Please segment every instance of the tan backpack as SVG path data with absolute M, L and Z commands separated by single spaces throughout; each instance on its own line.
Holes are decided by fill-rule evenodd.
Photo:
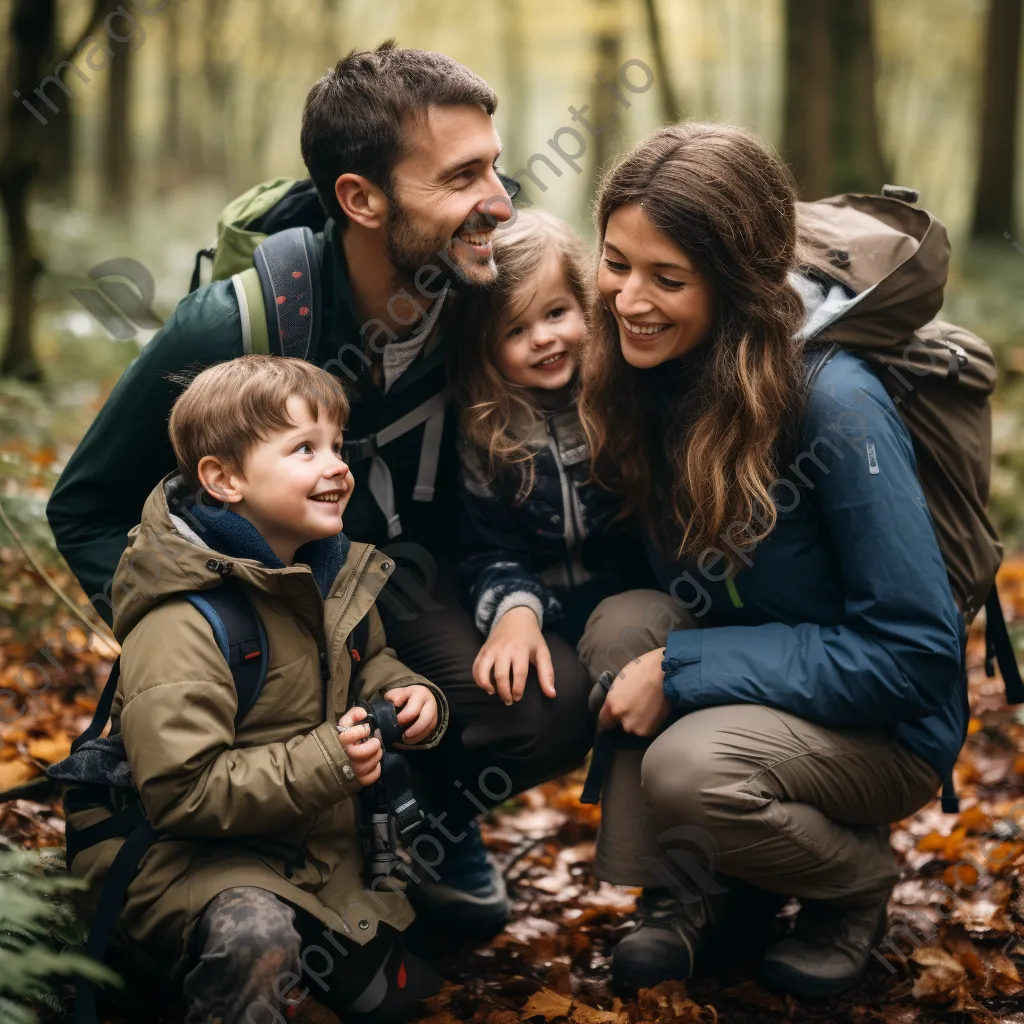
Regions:
M 998 378 L 993 355 L 987 343 L 966 329 L 935 319 L 942 304 L 951 250 L 945 228 L 931 213 L 915 207 L 916 191 L 887 186 L 881 195 L 846 194 L 797 205 L 798 234 L 805 262 L 863 296 L 848 312 L 814 337 L 822 352 L 811 371 L 814 376 L 840 346 L 869 361 L 891 396 L 913 439 L 919 480 L 929 507 L 954 597 L 967 622 L 986 607 L 987 667 L 994 674 L 993 658 L 998 660 L 1011 704 L 1024 702 L 1024 689 L 995 588 L 995 577 L 1004 550 L 986 512 L 991 474 L 991 396 Z

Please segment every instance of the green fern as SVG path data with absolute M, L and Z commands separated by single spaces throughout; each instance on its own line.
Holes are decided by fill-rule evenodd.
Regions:
M 0 1019 L 6 1024 L 35 1024 L 35 1015 L 26 1004 L 52 1005 L 54 983 L 78 974 L 98 983 L 119 984 L 118 976 L 102 965 L 79 954 L 56 948 L 54 942 L 64 946 L 76 930 L 76 916 L 62 895 L 71 890 L 83 888 L 85 883 L 65 873 L 58 860 L 33 851 L 15 849 L 4 843 L 7 848 L 0 847 Z

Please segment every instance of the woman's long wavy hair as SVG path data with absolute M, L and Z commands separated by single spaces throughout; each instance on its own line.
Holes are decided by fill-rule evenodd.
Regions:
M 695 383 L 673 396 L 662 419 L 651 416 L 651 371 L 632 367 L 623 357 L 616 320 L 598 300 L 593 330 L 583 352 L 581 413 L 592 447 L 598 479 L 624 495 L 625 512 L 636 512 L 666 555 L 694 558 L 710 547 L 720 546 L 733 568 L 739 567 L 739 551 L 749 550 L 774 529 L 777 515 L 770 487 L 776 477 L 780 444 L 804 398 L 802 348 L 792 340 L 803 319 L 803 305 L 786 278 L 796 262 L 795 187 L 789 171 L 752 134 L 732 126 L 693 122 L 660 129 L 626 154 L 603 179 L 596 202 L 597 233 L 603 244 L 610 216 L 619 208 L 639 201 L 649 220 L 691 259 L 711 288 L 714 320 L 694 357 Z M 723 534 L 731 539 L 729 545 L 719 546 Z
M 450 379 L 465 436 L 488 456 L 491 475 L 517 469 L 521 471 L 516 493 L 523 497 L 533 487 L 535 449 L 528 444 L 529 427 L 540 415 L 528 389 L 504 379 L 497 368 L 496 355 L 500 342 L 499 329 L 503 320 L 517 316 L 531 301 L 530 280 L 550 253 L 556 254 L 564 269 L 566 282 L 588 321 L 592 300 L 590 261 L 584 244 L 567 223 L 541 210 L 519 210 L 512 225 L 498 228 L 493 237 L 493 254 L 499 273 L 496 287 L 469 297 L 458 330 L 460 342 L 454 347 Z

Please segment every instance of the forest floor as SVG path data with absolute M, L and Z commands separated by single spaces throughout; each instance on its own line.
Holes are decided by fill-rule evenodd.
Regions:
M 904 869 L 890 904 L 890 925 L 909 922 L 912 930 L 889 931 L 893 944 L 879 946 L 863 985 L 842 1000 L 804 1002 L 771 994 L 755 983 L 757 959 L 736 945 L 729 956 L 705 965 L 691 982 L 662 985 L 623 1003 L 609 989 L 609 954 L 616 941 L 629 930 L 636 892 L 597 882 L 591 871 L 599 811 L 577 803 L 583 776 L 579 772 L 529 792 L 504 805 L 483 826 L 487 843 L 502 866 L 514 901 L 514 922 L 487 946 L 444 949 L 439 963 L 450 984 L 424 1008 L 423 1020 L 433 1024 L 516 1024 L 523 1021 L 580 1024 L 636 1024 L 641 1021 L 742 1023 L 787 1021 L 903 1024 L 959 1021 L 1024 1022 L 1024 999 L 1020 978 L 1024 960 L 1024 715 L 1004 707 L 1001 680 L 984 675 L 982 638 L 975 629 L 969 647 L 972 712 L 969 737 L 955 772 L 962 808 L 958 816 L 942 814 L 936 802 L 893 826 L 891 840 Z M 73 654 L 74 632 L 42 631 L 34 643 L 14 642 L 11 631 L 0 629 L 0 686 L 24 693 L 22 667 L 45 651 L 53 682 L 25 699 L 25 715 L 0 725 L 0 790 L 30 779 L 67 753 L 71 740 L 87 723 L 114 653 L 97 640 L 82 654 Z M 58 802 L 21 800 L 0 805 L 0 834 L 23 847 L 60 847 L 64 826 Z M 143 1021 L 176 1024 L 182 1015 L 172 995 L 156 1001 L 149 983 L 130 985 L 111 999 L 103 1018 L 109 1024 Z M 1000 582 L 1010 617 L 1024 622 L 1024 558 L 1006 563 Z M 43 583 L 31 570 L 9 575 L 19 559 L 0 546 L 0 588 L 10 601 Z M 337 1020 L 309 999 L 290 1018 L 296 1024 Z M 767 933 L 780 934 L 790 925 L 797 906 L 790 902 L 767 926 Z M 759 928 L 752 918 L 742 928 L 748 941 Z

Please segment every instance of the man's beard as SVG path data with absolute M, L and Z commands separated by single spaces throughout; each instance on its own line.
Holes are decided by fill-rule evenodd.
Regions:
M 465 273 L 456 259 L 452 236 L 436 236 L 420 231 L 398 201 L 391 197 L 389 204 L 389 216 L 385 231 L 385 239 L 389 261 L 395 269 L 398 287 L 414 283 L 416 274 L 424 267 L 434 267 L 440 274 L 430 279 L 431 289 L 446 281 L 459 290 L 489 291 L 496 285 L 497 274 L 492 257 L 485 261 L 475 261 L 477 266 L 489 263 L 494 273 L 490 281 L 481 281 Z M 480 215 L 474 213 L 458 229 L 485 230 L 493 226 Z

